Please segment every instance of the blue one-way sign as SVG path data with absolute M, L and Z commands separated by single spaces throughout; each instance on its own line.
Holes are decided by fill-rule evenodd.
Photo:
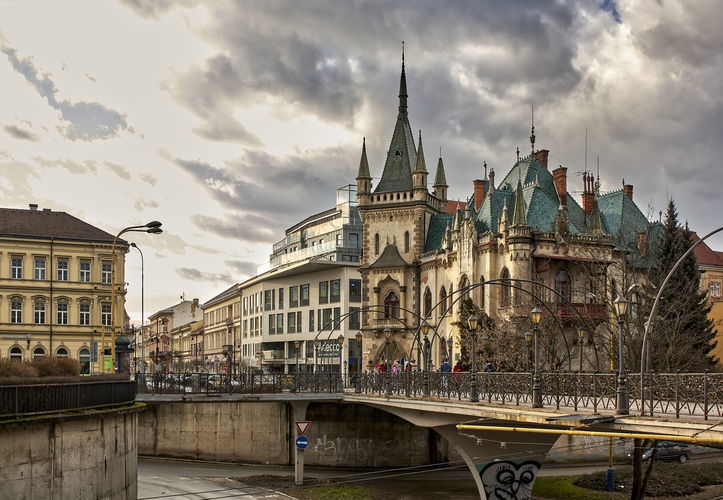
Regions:
M 303 436 L 299 436 L 298 438 L 297 436 L 295 443 L 297 447 L 297 448 L 302 450 L 308 447 L 309 443 L 309 439 L 307 437 Z

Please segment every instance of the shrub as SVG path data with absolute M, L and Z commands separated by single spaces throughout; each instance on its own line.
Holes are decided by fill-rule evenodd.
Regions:
M 80 369 L 80 365 L 78 361 L 74 359 L 65 357 L 60 358 L 53 356 L 44 356 L 33 359 L 32 366 L 36 369 L 40 377 L 56 376 L 71 375 L 69 376 L 79 375 Z
M 38 377 L 38 372 L 31 362 L 22 362 L 12 361 L 6 358 L 2 358 L 0 361 L 0 378 L 13 377 Z

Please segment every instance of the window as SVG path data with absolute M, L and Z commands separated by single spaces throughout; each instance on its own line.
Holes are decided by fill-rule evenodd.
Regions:
M 397 318 L 399 314 L 399 300 L 394 292 L 390 292 L 384 301 L 384 318 Z
M 314 320 L 314 311 L 313 309 L 309 311 L 309 332 L 313 332 L 315 331 Z
M 289 306 L 292 307 L 298 307 L 299 300 L 298 299 L 298 286 L 294 286 L 289 288 Z
M 56 354 L 57 357 L 68 357 L 68 352 L 66 348 L 62 347 L 61 347 L 57 349 Z
M 361 280 L 353 279 L 349 279 L 349 302 L 361 302 Z
M 343 246 L 343 235 L 340 233 L 339 232 L 336 236 L 336 246 L 339 247 Z
M 276 321 L 277 319 L 277 326 L 276 331 L 277 329 L 277 334 L 281 334 L 284 332 L 283 325 L 283 314 L 277 314 Z
M 323 316 L 321 325 L 321 329 L 324 330 L 331 330 L 332 326 L 331 322 L 332 318 L 332 310 L 331 308 L 327 308 L 322 311 Z
M 330 302 L 334 303 L 340 301 L 340 280 L 331 280 L 330 285 Z
M 275 318 L 275 314 L 271 314 L 270 316 L 269 314 L 269 323 L 268 328 L 269 332 L 267 332 L 271 335 L 275 334 L 275 327 L 276 323 Z
M 328 283 L 329 282 L 325 281 L 319 283 L 319 304 L 324 304 L 328 303 L 329 291 L 328 287 Z
M 356 307 L 350 307 L 349 310 L 350 313 L 349 318 L 349 329 L 353 329 L 357 330 L 360 329 L 360 314 L 359 312 L 360 308 Z
M 11 279 L 22 279 L 23 275 L 22 274 L 22 258 L 11 258 Z
M 111 305 L 109 304 L 102 304 L 101 307 L 101 324 L 105 326 L 111 326 Z
M 22 322 L 22 302 L 18 301 L 11 301 L 11 318 L 10 322 L 18 324 Z
M 410 241 L 409 232 L 405 232 L 404 237 L 404 252 L 407 253 L 409 252 Z
M 483 311 L 485 308 L 485 286 L 483 283 L 483 285 L 479 287 L 479 295 L 480 299 L 479 304 L 480 307 Z M 479 282 L 480 280 L 480 284 L 485 282 L 485 280 L 484 276 L 481 276 Z
M 424 305 L 424 314 L 425 318 L 428 318 L 431 311 L 432 305 L 432 295 L 431 291 L 428 287 L 425 292 L 423 301 Z
M 379 253 L 379 233 L 375 234 L 374 247 L 375 255 L 378 255 Z
M 447 295 L 446 290 L 444 286 L 443 285 L 440 291 L 440 314 L 445 314 L 447 311 Z
M 571 300 L 571 281 L 570 277 L 568 273 L 565 269 L 561 269 L 557 274 L 555 280 L 555 286 L 556 290 L 560 295 L 568 300 Z
M 296 314 L 297 315 L 296 319 L 296 323 L 297 329 L 296 328 L 297 333 L 301 333 L 302 331 L 302 315 L 301 311 L 297 311 Z
M 101 282 L 107 284 L 111 283 L 112 271 L 112 267 L 111 263 L 102 263 L 101 265 L 102 273 L 101 278 Z
M 306 285 L 301 285 L 300 290 L 301 295 L 300 300 L 300 305 L 303 306 L 307 306 L 309 305 L 310 285 L 308 284 L 304 284 Z
M 36 301 L 34 304 L 34 324 L 45 324 L 45 301 Z
M 502 270 L 500 277 L 502 286 L 501 288 L 500 301 L 500 307 L 506 307 L 510 305 L 511 285 L 509 272 L 506 268 Z
M 470 299 L 470 292 L 469 288 L 470 284 L 468 278 L 464 275 L 460 284 L 460 292 L 462 293 L 463 299 L 463 300 Z
M 90 375 L 90 353 L 88 349 L 84 348 L 79 351 L 79 361 L 81 366 L 80 371 L 80 375 Z
M 57 303 L 57 325 L 68 325 L 68 303 L 62 302 Z
M 91 266 L 90 262 L 80 262 L 80 267 L 79 282 L 91 282 Z
M 34 259 L 34 280 L 46 280 L 46 263 L 45 259 Z
M 349 237 L 350 239 L 350 248 L 359 248 L 358 241 L 359 235 L 355 233 L 350 233 Z
M 248 321 L 249 320 L 245 319 L 243 321 L 243 338 L 247 338 L 248 336 Z
M 359 262 L 359 257 L 355 255 L 342 255 L 342 262 Z
M 59 260 L 57 263 L 57 281 L 68 281 L 68 276 L 69 262 L 64 260 L 63 261 Z
M 283 309 L 284 307 L 284 290 L 285 289 L 281 288 L 279 290 L 279 309 Z
M 341 308 L 337 307 L 335 307 L 333 313 L 334 311 L 334 328 L 336 329 L 340 327 L 341 321 L 340 323 L 341 312 Z
M 90 304 L 86 303 L 81 303 L 79 306 L 79 324 L 82 326 L 90 326 Z
M 37 358 L 45 356 L 45 350 L 41 347 L 37 347 L 33 349 L 33 359 L 37 359 Z M 67 358 L 67 353 L 66 356 Z
M 12 347 L 10 351 L 10 360 L 16 362 L 22 362 L 23 355 L 22 354 L 22 349 L 19 347 Z
M 290 333 L 296 333 L 296 313 L 294 312 L 290 312 L 287 316 L 287 332 Z

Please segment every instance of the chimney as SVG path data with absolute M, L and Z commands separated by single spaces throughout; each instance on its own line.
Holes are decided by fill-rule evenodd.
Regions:
M 485 198 L 485 188 L 488 181 L 486 180 L 474 180 L 474 191 L 475 207 L 475 211 L 479 211 L 480 208 Z
M 628 195 L 631 200 L 633 200 L 633 185 L 625 184 L 623 184 L 623 191 Z
M 540 150 L 534 153 L 535 156 L 546 169 L 548 168 L 548 162 L 549 150 Z
M 566 182 L 566 174 L 567 168 L 561 166 L 552 172 L 553 174 L 553 180 L 555 187 L 560 203 L 562 207 L 566 208 L 566 199 L 567 195 Z
M 494 190 L 495 184 L 494 186 L 495 173 L 493 167 L 491 170 L 490 168 L 489 176 L 490 188 L 489 190 L 490 192 Z
M 594 178 L 592 174 L 584 173 L 583 176 L 584 186 L 582 198 L 584 211 L 589 215 L 591 215 L 593 210 L 594 204 L 593 182 Z
M 29 204 L 29 206 L 30 210 L 37 211 L 38 207 L 38 204 Z

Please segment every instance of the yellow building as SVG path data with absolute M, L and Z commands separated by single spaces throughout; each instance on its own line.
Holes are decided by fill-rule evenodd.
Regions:
M 30 209 L 0 209 L 0 354 L 19 361 L 45 355 L 68 356 L 81 360 L 83 372 L 100 371 L 97 364 L 91 365 L 92 342 L 97 342 L 99 357 L 104 339 L 106 348 L 111 347 L 111 297 L 112 257 L 111 250 L 114 236 L 63 212 L 55 212 L 48 209 L 37 210 L 37 205 L 30 205 Z M 116 268 L 116 283 L 125 283 L 124 266 L 128 243 L 119 239 L 115 247 Z M 116 300 L 119 307 L 123 307 L 126 291 L 124 285 L 117 285 Z
M 204 320 L 203 325 L 202 355 L 205 369 L 212 372 L 223 372 L 232 368 L 233 373 L 239 373 L 244 367 L 239 366 L 240 354 L 240 299 L 237 283 L 204 303 L 202 307 Z M 233 360 L 231 367 L 227 366 L 229 360 Z
M 723 327 L 723 297 L 721 294 L 721 287 L 723 283 L 723 252 L 716 252 L 709 247 L 703 242 L 696 247 L 695 252 L 698 265 L 701 272 L 701 289 L 708 292 L 708 301 L 711 303 L 712 307 L 709 317 L 714 323 L 714 327 L 717 331 L 716 339 L 718 343 L 712 354 L 719 359 L 719 365 L 723 365 Z M 693 242 L 698 240 L 697 234 L 693 233 Z

